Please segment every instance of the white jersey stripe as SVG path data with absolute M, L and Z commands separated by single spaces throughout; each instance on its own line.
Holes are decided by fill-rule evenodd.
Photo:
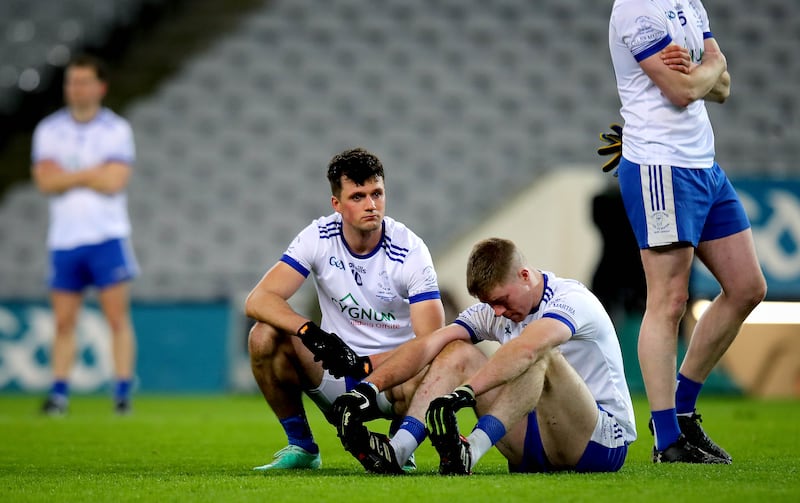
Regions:
M 672 180 L 672 170 L 670 166 L 660 165 L 639 165 L 640 172 L 643 202 L 650 202 L 649 209 L 645 203 L 644 211 L 647 225 L 647 240 L 649 246 L 657 246 L 672 243 L 678 241 L 678 235 L 676 213 Z

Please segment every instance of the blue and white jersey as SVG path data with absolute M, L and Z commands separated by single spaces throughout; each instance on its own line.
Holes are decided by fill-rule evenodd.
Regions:
M 135 159 L 135 149 L 132 129 L 127 121 L 107 108 L 102 108 L 91 121 L 84 123 L 75 121 L 67 109 L 60 110 L 43 119 L 37 126 L 34 132 L 32 146 L 32 160 L 34 164 L 46 160 L 52 160 L 68 171 L 76 171 L 95 167 L 108 162 L 121 162 L 132 166 Z M 48 247 L 52 250 L 62 250 L 99 243 L 112 239 L 129 237 L 131 231 L 127 208 L 127 197 L 124 191 L 108 195 L 81 186 L 50 197 L 50 224 L 48 236 Z
M 559 346 L 559 350 L 584 381 L 598 404 L 605 410 L 614 416 L 625 432 L 625 440 L 632 443 L 636 438 L 634 411 L 625 376 L 621 350 L 613 324 L 599 300 L 581 283 L 575 280 L 559 278 L 550 272 L 543 271 L 544 292 L 541 301 L 523 321 L 518 323 L 501 316 L 497 316 L 489 304 L 479 303 L 467 308 L 454 321 L 467 329 L 474 343 L 484 340 L 493 340 L 504 344 L 517 337 L 531 323 L 542 318 L 553 318 L 565 324 L 572 333 L 571 338 Z
M 357 255 L 350 250 L 343 237 L 341 214 L 335 213 L 315 220 L 297 235 L 281 259 L 306 277 L 311 274 L 314 279 L 322 314 L 321 328 L 338 335 L 361 356 L 388 351 L 413 338 L 410 315 L 410 304 L 440 297 L 439 287 L 430 252 L 422 240 L 404 225 L 388 217 L 384 217 L 382 238 L 376 249 L 365 255 Z
M 700 64 L 703 55 L 704 39 L 712 37 L 707 14 L 700 0 L 615 0 L 609 24 L 609 45 L 621 103 L 621 114 L 624 120 L 623 156 L 634 163 L 649 165 L 668 165 L 689 168 L 710 168 L 714 161 L 714 137 L 704 100 L 697 100 L 684 108 L 673 105 L 640 67 L 639 62 L 660 51 L 673 42 L 690 50 L 692 62 Z

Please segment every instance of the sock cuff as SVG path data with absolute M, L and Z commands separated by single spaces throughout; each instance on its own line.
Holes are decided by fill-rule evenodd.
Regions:
M 490 415 L 485 415 L 480 417 L 474 429 L 480 429 L 484 431 L 492 442 L 492 445 L 496 444 L 506 433 L 506 428 L 500 420 L 494 416 Z
M 415 418 L 411 416 L 406 416 L 403 420 L 400 428 L 409 432 L 420 445 L 425 439 L 427 435 L 425 426 L 422 422 Z

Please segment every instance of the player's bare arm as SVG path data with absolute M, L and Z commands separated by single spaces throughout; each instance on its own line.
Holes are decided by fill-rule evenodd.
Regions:
M 417 374 L 437 356 L 446 345 L 455 340 L 469 340 L 469 335 L 465 328 L 456 324 L 451 324 L 426 335 L 418 336 L 400 346 L 391 353 L 390 357 L 378 365 L 376 369 L 366 380 L 377 386 L 379 390 L 385 390 L 404 382 Z
M 552 318 L 541 318 L 527 326 L 520 336 L 501 346 L 488 362 L 468 380 L 467 384 L 471 386 L 476 395 L 480 395 L 517 378 L 525 372 L 546 352 L 569 340 L 572 331 L 562 322 Z
M 726 69 L 721 75 L 710 91 L 705 95 L 704 99 L 708 101 L 712 101 L 720 104 L 725 102 L 730 95 L 730 88 L 731 80 L 730 75 Z M 706 54 L 713 52 L 721 52 L 716 40 L 712 38 L 704 39 L 704 50 Z
M 689 52 L 687 48 L 675 44 L 671 44 L 665 48 L 660 52 L 660 56 L 663 63 L 671 69 L 685 74 L 689 74 L 692 68 L 692 64 Z
M 85 171 L 68 171 L 62 168 L 59 164 L 52 160 L 43 160 L 35 164 L 32 171 L 33 178 L 37 187 L 42 193 L 49 194 L 59 194 L 84 185 L 87 177 Z
M 245 314 L 258 321 L 263 322 L 289 333 L 295 334 L 300 327 L 310 320 L 294 311 L 287 301 L 303 284 L 305 278 L 290 266 L 282 262 L 278 262 L 264 275 L 248 296 L 245 303 Z
M 727 63 L 724 55 L 720 52 L 711 51 L 704 54 L 703 59 L 703 65 L 694 65 L 689 73 L 673 70 L 661 60 L 661 53 L 657 53 L 639 62 L 642 69 L 673 105 L 680 107 L 685 107 L 697 100 L 703 98 L 710 92 L 721 76 L 727 69 Z
M 121 162 L 108 162 L 96 167 L 86 170 L 85 179 L 85 186 L 93 190 L 106 194 L 115 194 L 125 189 L 130 179 L 131 169 L 128 164 Z

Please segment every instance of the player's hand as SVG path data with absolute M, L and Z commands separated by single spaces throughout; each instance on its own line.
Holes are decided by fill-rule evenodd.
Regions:
M 337 434 L 346 450 L 350 451 L 357 448 L 359 443 L 363 443 L 365 431 L 363 423 L 381 417 L 381 412 L 378 406 L 377 399 L 378 389 L 372 383 L 362 382 L 357 385 L 351 390 L 339 396 L 332 405 L 332 421 L 337 429 Z
M 610 124 L 611 133 L 600 133 L 600 139 L 607 144 L 597 148 L 597 154 L 610 157 L 602 167 L 603 172 L 607 173 L 615 169 L 620 162 L 622 150 L 622 139 L 623 133 L 622 126 L 616 123 Z
M 371 373 L 373 369 L 370 358 L 357 355 L 341 338 L 334 333 L 329 333 L 322 330 L 313 322 L 309 321 L 300 328 L 297 333 L 303 343 L 314 355 L 314 361 L 321 362 L 323 368 L 327 370 L 335 377 L 351 376 L 358 379 L 362 379 Z
M 434 399 L 430 404 L 426 414 L 426 420 L 427 426 L 433 436 L 442 437 L 448 435 L 453 436 L 456 441 L 460 434 L 458 428 L 456 416 L 456 412 L 461 409 L 467 407 L 473 407 L 476 405 L 475 394 L 471 386 L 467 385 L 458 386 L 452 393 Z
M 660 56 L 663 63 L 671 69 L 686 74 L 691 73 L 695 65 L 692 63 L 689 51 L 687 48 L 675 44 L 671 44 L 662 50 Z

